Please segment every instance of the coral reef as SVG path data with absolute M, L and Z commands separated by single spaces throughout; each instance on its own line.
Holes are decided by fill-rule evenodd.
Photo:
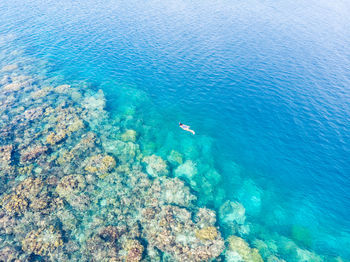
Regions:
M 105 173 L 110 171 L 116 166 L 116 162 L 114 158 L 113 157 L 109 155 L 104 155 L 101 154 L 90 157 L 86 162 L 85 169 L 85 170 L 91 173 Z
M 168 147 L 162 146 L 177 139 L 171 133 L 165 137 L 154 135 L 154 127 L 146 125 L 138 115 L 142 110 L 135 104 L 123 105 L 119 113 L 110 117 L 106 109 L 106 99 L 102 90 L 94 91 L 87 82 L 74 82 L 69 85 L 62 82 L 60 78 L 32 77 L 23 74 L 24 63 L 13 63 L 3 67 L 0 73 L 0 173 L 2 190 L 0 198 L 0 261 L 130 261 L 222 261 L 224 255 L 227 261 L 262 261 L 260 254 L 268 261 L 283 261 L 283 256 L 299 261 L 322 261 L 321 257 L 300 247 L 290 239 L 278 237 L 272 242 L 263 238 L 250 240 L 255 248 L 251 248 L 243 238 L 232 236 L 227 239 L 227 249 L 216 221 L 216 213 L 204 205 L 220 206 L 218 221 L 226 233 L 245 237 L 249 233 L 250 227 L 245 215 L 246 202 L 252 211 L 260 212 L 260 193 L 257 187 L 247 179 L 237 197 L 240 202 L 228 201 L 221 205 L 226 193 L 219 185 L 221 177 L 212 159 L 206 156 L 211 149 L 211 141 L 205 138 L 196 143 L 189 138 L 179 147 Z M 302 228 L 293 228 L 292 238 L 304 247 L 311 243 L 304 241 L 307 232 Z M 144 102 L 143 95 L 132 90 L 126 99 Z
M 146 163 L 146 170 L 148 174 L 154 177 L 163 176 L 167 175 L 169 173 L 167 164 L 166 163 L 161 157 L 154 155 L 150 155 L 152 156 L 147 156 L 143 158 L 142 162 Z
M 40 145 L 36 145 L 29 147 L 24 150 L 21 152 L 20 161 L 23 163 L 30 161 L 32 161 L 36 159 L 40 156 L 46 153 L 48 149 L 46 146 Z
M 23 115 L 26 120 L 30 120 L 32 121 L 39 118 L 43 115 L 43 107 L 37 107 L 35 108 L 31 108 L 25 111 L 24 111 Z
M 138 240 L 127 240 L 124 245 L 124 249 L 126 252 L 126 254 L 123 260 L 129 262 L 137 262 L 141 260 L 142 259 L 142 255 L 144 248 L 140 243 Z
M 177 166 L 182 164 L 183 162 L 183 156 L 178 152 L 174 150 L 173 149 L 170 153 L 170 154 L 167 158 L 167 159 L 172 165 Z
M 191 206 L 192 202 L 196 200 L 196 197 L 190 193 L 190 189 L 184 185 L 184 182 L 176 178 L 170 179 L 165 177 L 161 177 L 154 180 L 151 186 L 147 189 L 147 193 L 151 201 L 155 198 L 161 204 L 172 204 L 185 207 Z
M 3 72 L 8 72 L 16 70 L 18 67 L 18 65 L 16 64 L 8 64 L 10 65 L 3 66 L 1 70 Z
M 26 261 L 23 259 L 19 259 L 19 253 L 15 248 L 8 246 L 6 246 L 0 249 L 0 261 L 11 261 L 15 262 Z
M 177 261 L 205 261 L 219 256 L 224 247 L 224 242 L 218 232 L 215 234 L 213 229 L 205 229 L 202 231 L 195 225 L 191 218 L 191 213 L 186 209 L 173 206 L 161 206 L 159 211 L 144 210 L 142 222 L 144 226 L 143 233 L 144 237 L 147 239 L 150 246 L 154 246 L 160 250 L 169 254 Z M 196 233 L 197 231 L 200 237 L 204 237 L 201 239 L 196 237 Z
M 241 203 L 228 200 L 225 203 L 220 206 L 219 213 L 220 222 L 222 223 L 226 230 L 227 231 L 231 233 L 229 234 L 234 234 L 239 233 L 237 234 L 243 235 L 249 233 L 249 227 L 250 226 L 245 223 L 246 219 L 245 213 L 245 209 Z
M 32 177 L 26 179 L 22 182 L 14 189 L 12 193 L 3 195 L 1 200 L 1 204 L 7 213 L 13 215 L 20 215 L 24 213 L 27 209 L 31 200 L 35 199 L 38 194 L 42 189 L 43 184 L 40 178 L 33 179 Z
M 11 159 L 13 148 L 13 146 L 11 145 L 7 145 L 5 146 L 1 146 L 0 149 L 0 170 L 2 171 L 0 175 L 1 176 L 2 176 L 7 173 L 11 173 L 12 170 L 13 172 L 13 168 L 11 165 Z
M 195 163 L 191 160 L 187 160 L 175 170 L 175 176 L 179 177 L 180 178 L 184 178 L 190 180 L 192 180 L 197 173 L 198 172 Z
M 54 91 L 61 94 L 68 93 L 69 93 L 69 88 L 70 90 L 71 86 L 67 84 L 63 84 L 65 85 L 60 85 L 55 88 Z
M 32 253 L 42 256 L 46 256 L 51 254 L 59 247 L 63 245 L 63 242 L 61 232 L 52 226 L 46 228 L 41 228 L 37 230 L 34 230 L 28 233 L 26 237 L 22 241 L 22 248 L 25 252 Z
M 53 91 L 53 88 L 51 87 L 44 87 L 40 89 L 35 92 L 34 91 L 31 95 L 33 99 L 37 99 L 45 97 L 52 91 Z
M 77 193 L 82 191 L 85 187 L 85 180 L 83 176 L 81 175 L 69 175 L 63 177 L 58 184 L 56 188 L 56 192 L 62 197 L 68 197 L 69 195 Z
M 24 213 L 28 206 L 28 202 L 27 201 L 23 196 L 15 194 L 11 194 L 9 195 L 5 195 L 1 201 L 4 208 L 9 214 L 20 214 Z
M 235 236 L 230 236 L 228 239 L 228 251 L 226 251 L 226 259 L 229 261 L 236 261 L 263 262 L 263 260 L 258 250 L 254 248 L 250 248 L 247 242 L 245 242 L 242 238 Z M 233 259 L 238 259 L 237 258 L 241 260 L 235 260 Z
M 69 175 L 63 177 L 58 184 L 56 188 L 56 191 L 60 197 L 64 199 L 73 207 L 82 210 L 86 210 L 89 204 L 90 204 L 90 200 L 88 196 L 85 194 L 80 194 L 86 186 L 85 180 L 83 176 L 81 175 Z
M 218 234 L 216 227 L 210 226 L 212 227 L 207 227 L 200 229 L 198 229 L 195 233 L 196 237 L 201 240 L 213 240 L 217 238 Z
M 130 130 L 126 130 L 121 136 L 121 140 L 125 142 L 135 142 L 136 140 L 137 134 L 135 130 L 134 130 L 128 129 Z

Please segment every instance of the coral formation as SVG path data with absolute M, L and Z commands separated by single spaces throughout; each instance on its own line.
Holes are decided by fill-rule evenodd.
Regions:
M 8 213 L 13 215 L 15 214 L 19 215 L 25 212 L 30 202 L 35 199 L 38 194 L 42 189 L 43 184 L 40 178 L 34 179 L 30 177 L 21 182 L 13 191 L 11 194 L 3 195 L 1 202 L 2 205 L 7 212 Z
M 235 236 L 230 236 L 228 239 L 228 243 L 229 251 L 225 253 L 228 261 L 232 261 L 232 256 L 234 257 L 238 257 L 242 260 L 240 261 L 259 262 L 263 262 L 263 260 L 258 250 L 254 248 L 250 248 L 247 242 L 245 242 L 242 238 Z
M 170 179 L 165 177 L 161 177 L 154 180 L 151 186 L 149 186 L 147 193 L 150 199 L 156 198 L 160 204 L 172 204 L 180 206 L 186 207 L 190 206 L 193 201 L 197 198 L 191 194 L 189 188 L 184 185 L 184 182 L 176 178 L 174 179 Z
M 27 208 L 28 204 L 27 200 L 21 195 L 13 194 L 9 194 L 11 195 L 5 195 L 1 201 L 4 208 L 9 214 L 20 214 L 24 213 Z
M 8 72 L 16 70 L 18 67 L 18 65 L 16 64 L 8 64 L 10 65 L 3 66 L 1 70 L 3 72 Z
M 175 176 L 179 177 L 180 178 L 184 178 L 189 180 L 193 180 L 192 179 L 197 173 L 198 172 L 195 164 L 192 160 L 187 160 L 175 170 Z
M 105 173 L 110 171 L 116 166 L 116 162 L 114 158 L 113 157 L 109 155 L 104 155 L 101 154 L 90 157 L 86 162 L 88 162 L 87 163 L 85 167 L 85 170 L 91 173 Z
M 85 188 L 85 180 L 83 176 L 81 175 L 67 175 L 62 178 L 58 184 L 56 188 L 56 192 L 62 197 L 66 197 L 72 194 L 77 193 L 81 191 Z
M 177 151 L 173 150 L 169 153 L 171 154 L 167 157 L 167 159 L 171 164 L 175 166 L 180 165 L 183 163 L 183 156 Z
M 144 210 L 142 223 L 143 222 L 144 227 L 143 232 L 144 237 L 147 239 L 150 246 L 154 246 L 160 250 L 169 254 L 177 261 L 206 261 L 219 256 L 224 247 L 224 243 L 218 231 L 216 235 L 212 229 L 204 230 L 204 235 L 191 219 L 191 213 L 185 209 L 173 206 L 161 206 L 159 210 L 153 212 L 150 210 Z M 200 237 L 204 236 L 205 241 L 202 240 L 196 237 L 196 232 L 200 232 L 199 235 Z
M 218 186 L 222 179 L 212 159 L 206 157 L 211 149 L 211 140 L 203 138 L 199 144 L 188 138 L 178 147 L 166 147 L 162 145 L 174 142 L 176 138 L 170 133 L 165 137 L 154 135 L 154 127 L 146 125 L 138 115 L 141 111 L 136 104 L 131 103 L 120 108 L 121 113 L 110 117 L 106 109 L 106 99 L 102 90 L 94 91 L 87 82 L 74 82 L 70 85 L 60 83 L 62 79 L 39 77 L 34 78 L 23 74 L 24 63 L 4 66 L 0 73 L 0 172 L 2 191 L 0 198 L 0 260 L 9 261 L 129 261 L 220 261 L 225 257 L 226 261 L 262 261 L 260 254 L 268 261 L 284 261 L 281 257 L 290 257 L 297 261 L 323 261 L 319 256 L 300 247 L 290 239 L 278 237 L 272 242 L 263 238 L 250 240 L 256 248 L 252 248 L 239 236 L 231 236 L 228 240 L 228 248 L 222 253 L 225 248 L 220 229 L 216 223 L 216 213 L 204 205 L 220 207 L 218 221 L 226 233 L 246 236 L 250 228 L 242 203 L 253 211 L 260 210 L 260 192 L 252 182 L 245 181 L 237 198 L 241 202 L 228 201 L 221 205 L 226 192 Z M 303 242 L 307 232 L 301 228 L 294 228 L 291 235 L 298 243 L 306 246 L 308 242 Z M 143 100 L 143 93 L 131 91 L 126 100 Z M 264 231 L 254 228 L 258 232 Z
M 60 142 L 66 138 L 67 132 L 63 130 L 59 131 L 57 133 L 53 132 L 52 132 L 47 136 L 46 141 L 47 144 L 54 145 Z
M 37 107 L 35 108 L 31 108 L 25 111 L 24 111 L 23 115 L 26 120 L 32 120 L 30 121 L 40 118 L 43 114 L 43 107 Z
M 80 194 L 86 186 L 85 180 L 83 176 L 81 175 L 69 175 L 63 177 L 58 184 L 56 188 L 56 191 L 60 197 L 65 199 L 72 207 L 82 210 L 86 209 L 90 202 L 90 201 L 87 195 L 81 194 Z
M 220 206 L 219 213 L 220 222 L 224 225 L 225 229 L 232 234 L 236 234 L 237 233 L 242 234 L 240 235 L 245 234 L 249 232 L 249 227 L 250 226 L 245 223 L 246 218 L 245 213 L 245 209 L 241 203 L 228 200 L 225 203 Z
M 69 93 L 69 88 L 70 90 L 71 86 L 67 84 L 63 84 L 65 85 L 60 85 L 55 88 L 54 91 L 61 94 L 65 93 Z
M 144 248 L 140 243 L 138 240 L 127 240 L 124 245 L 124 249 L 126 252 L 126 254 L 123 260 L 124 260 L 127 262 L 137 262 L 141 260 L 142 259 L 142 255 Z
M 215 227 L 211 226 L 212 227 L 207 227 L 200 229 L 198 229 L 195 233 L 196 237 L 201 240 L 215 240 L 218 235 L 217 229 Z
M 6 246 L 0 249 L 0 261 L 10 261 L 17 262 L 24 261 L 24 259 L 19 259 L 19 253 L 16 249 L 9 246 Z
M 154 155 L 150 155 L 152 156 L 147 156 L 143 158 L 142 162 L 146 163 L 146 170 L 148 174 L 154 177 L 163 176 L 167 175 L 169 173 L 167 164 L 166 163 L 161 157 Z
M 7 173 L 10 173 L 12 170 L 13 169 L 11 165 L 11 158 L 13 149 L 13 145 L 6 145 L 4 146 L 0 146 L 0 170 L 2 171 L 0 175 L 1 176 L 2 176 Z
M 52 226 L 46 228 L 41 228 L 37 230 L 34 230 L 28 233 L 26 237 L 22 241 L 22 248 L 25 252 L 32 253 L 37 255 L 46 256 L 51 254 L 59 247 L 63 245 L 63 242 L 61 232 Z
M 46 146 L 40 145 L 35 145 L 30 147 L 29 147 L 22 151 L 21 154 L 20 159 L 22 163 L 23 163 L 37 159 L 40 156 L 46 153 L 48 149 Z
M 121 140 L 125 142 L 135 142 L 136 140 L 137 134 L 135 130 L 134 130 L 129 129 L 125 131 L 121 136 Z

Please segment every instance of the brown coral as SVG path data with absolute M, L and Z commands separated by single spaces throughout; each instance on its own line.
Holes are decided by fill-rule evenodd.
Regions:
M 142 259 L 142 255 L 144 248 L 142 244 L 137 240 L 127 240 L 124 245 L 124 249 L 127 253 L 124 259 L 127 262 L 137 262 L 141 260 Z
M 13 194 L 9 194 L 11 195 L 5 195 L 3 199 L 2 200 L 4 209 L 8 212 L 7 213 L 12 215 L 16 214 L 20 214 L 24 213 L 27 208 L 28 204 L 28 201 L 21 195 Z
M 39 178 L 35 178 L 29 177 L 23 181 L 17 186 L 15 190 L 16 194 L 24 196 L 26 198 L 30 199 L 34 199 L 41 190 L 42 190 L 43 184 L 42 180 Z
M 45 256 L 50 254 L 58 247 L 63 245 L 63 242 L 61 232 L 52 226 L 46 228 L 41 228 L 36 231 L 34 230 L 28 233 L 26 237 L 22 242 L 22 249 L 29 253 L 33 253 L 37 255 Z
M 150 246 L 154 246 L 164 252 L 171 254 L 176 261 L 205 261 L 218 257 L 224 248 L 224 242 L 216 229 L 207 229 L 203 232 L 199 230 L 201 238 L 204 235 L 205 241 L 202 240 L 196 237 L 196 232 L 198 231 L 198 227 L 193 223 L 190 212 L 186 209 L 173 206 L 163 206 L 156 214 L 149 216 L 149 211 L 146 211 L 141 214 L 148 216 L 142 219 L 143 231 L 144 236 L 147 240 Z
M 215 227 L 211 226 L 212 227 L 208 227 L 201 229 L 197 230 L 195 234 L 198 239 L 203 240 L 215 240 L 218 235 L 217 229 Z
M 5 165 L 9 165 L 11 160 L 11 156 L 13 148 L 13 146 L 11 145 L 7 145 L 5 146 L 1 146 L 0 149 L 0 163 Z
M 0 170 L 2 170 L 1 175 L 5 174 L 5 172 L 8 173 L 10 173 L 13 169 L 11 165 L 11 160 L 13 148 L 13 146 L 11 145 L 0 146 Z
M 34 178 L 28 178 L 23 181 L 15 188 L 11 194 L 5 195 L 1 200 L 2 205 L 8 214 L 13 215 L 17 214 L 18 215 L 23 214 L 26 210 L 31 200 L 35 199 L 38 194 L 41 191 L 43 184 L 40 178 L 32 179 Z
M 80 192 L 81 191 L 85 188 L 85 180 L 83 176 L 81 175 L 67 175 L 69 176 L 64 176 L 60 181 L 56 188 L 56 192 L 61 196 L 66 197 L 69 195 Z
M 85 167 L 85 170 L 91 173 L 103 173 L 111 171 L 116 165 L 116 161 L 115 160 L 112 156 L 99 154 L 91 157 L 87 160 L 87 163 Z
M 28 120 L 34 120 L 42 116 L 43 114 L 43 109 L 42 107 L 38 107 L 36 108 L 31 108 L 27 110 L 23 113 L 25 119 Z
M 46 141 L 47 144 L 54 145 L 62 141 L 66 138 L 67 134 L 67 131 L 63 130 L 60 130 L 56 132 L 52 132 L 47 136 Z
M 254 248 L 250 248 L 247 242 L 241 238 L 236 236 L 230 236 L 228 239 L 229 246 L 229 250 L 236 252 L 241 256 L 244 261 L 259 262 L 263 262 L 263 260 L 258 250 Z
M 23 152 L 22 150 L 20 159 L 22 163 L 26 163 L 25 162 L 34 160 L 45 153 L 49 149 L 45 146 L 40 145 L 36 145 L 26 148 Z

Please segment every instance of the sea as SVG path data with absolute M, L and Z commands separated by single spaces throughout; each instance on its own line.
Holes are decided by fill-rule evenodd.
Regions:
M 0 5 L 0 50 L 1 162 L 0 260 L 17 261 L 283 261 L 350 261 L 350 2 L 346 0 L 284 0 L 214 0 L 210 1 L 178 0 L 46 0 L 1 0 Z M 155 208 L 155 221 L 167 207 L 175 212 L 179 207 L 191 213 L 195 235 L 209 246 L 209 241 L 220 250 L 203 257 L 180 254 L 185 246 L 191 250 L 203 245 L 189 237 L 163 246 L 153 237 L 151 228 L 162 233 L 162 224 L 147 224 L 140 216 L 147 205 L 143 202 L 129 209 L 130 216 L 123 214 L 124 198 L 115 196 L 124 188 L 128 199 L 141 198 L 154 182 L 177 180 L 194 199 L 190 204 L 165 200 Z M 85 153 L 79 155 L 83 164 L 60 162 L 61 156 L 73 149 L 77 141 L 86 136 L 85 132 L 93 132 L 99 146 L 97 158 Z M 131 217 L 138 226 L 138 234 L 110 242 L 96 233 L 103 227 L 117 227 L 122 222 L 128 227 Z M 69 108 L 84 123 L 82 128 L 55 127 L 49 116 Z M 84 195 L 88 204 L 75 206 L 71 195 L 67 196 L 58 189 L 69 174 L 77 184 L 81 176 L 86 182 L 85 190 L 76 185 L 72 190 L 74 197 Z M 197 225 L 196 211 L 204 209 L 214 213 L 215 220 L 210 227 Z M 21 193 L 22 182 L 32 178 L 42 180 L 43 189 L 39 192 Z M 138 183 L 131 182 L 139 171 L 150 186 L 135 190 Z M 63 200 L 61 213 L 53 217 L 58 208 L 51 205 L 57 197 Z M 215 228 L 215 235 L 198 236 L 206 228 Z M 177 187 L 165 196 L 183 198 Z M 179 128 L 179 122 L 189 125 L 196 135 Z M 36 193 L 46 208 L 38 208 L 33 198 Z M 57 245 L 51 243 L 46 235 L 50 233 L 59 240 Z M 124 258 L 138 247 L 138 257 Z M 104 155 L 113 157 L 114 164 L 107 164 Z M 48 136 L 68 129 L 62 137 Z M 65 215 L 76 222 L 67 225 Z M 34 112 L 25 110 L 40 107 L 39 113 Z M 51 91 L 62 84 L 61 92 Z M 122 140 L 123 148 L 113 145 Z M 116 200 L 113 206 L 108 203 L 110 199 Z M 20 87 L 7 86 L 19 82 Z M 169 234 L 175 229 L 169 225 Z

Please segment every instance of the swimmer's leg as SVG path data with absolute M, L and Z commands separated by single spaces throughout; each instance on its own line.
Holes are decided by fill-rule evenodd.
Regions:
M 196 133 L 194 131 L 188 128 L 183 128 L 184 130 L 190 132 L 194 135 Z
M 190 129 L 187 130 L 190 132 L 194 135 L 195 135 L 195 131 L 194 131 Z

